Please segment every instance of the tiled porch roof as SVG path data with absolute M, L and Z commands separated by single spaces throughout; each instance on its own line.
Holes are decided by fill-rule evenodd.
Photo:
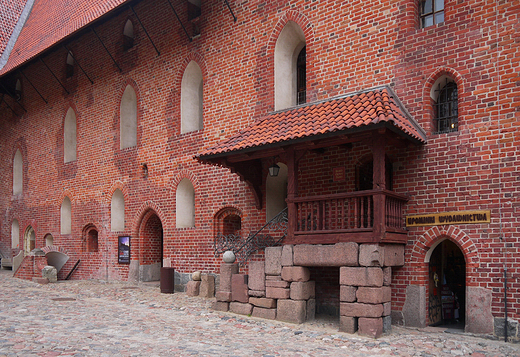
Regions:
M 338 133 L 347 133 L 355 129 L 369 130 L 379 124 L 385 124 L 414 142 L 419 143 L 426 143 L 426 136 L 423 130 L 406 111 L 393 91 L 387 87 L 378 88 L 320 102 L 297 107 L 289 110 L 276 112 L 260 119 L 240 132 L 225 140 L 216 146 L 206 150 L 196 157 L 201 160 L 224 156 L 242 151 L 280 145 L 288 144 L 292 141 L 308 138 L 310 140 L 323 135 Z
M 52 0 L 35 0 L 30 15 L 29 15 L 6 64 L 0 71 L 0 76 L 29 61 L 73 33 L 87 26 L 88 24 L 114 9 L 129 0 L 73 0 L 64 2 Z

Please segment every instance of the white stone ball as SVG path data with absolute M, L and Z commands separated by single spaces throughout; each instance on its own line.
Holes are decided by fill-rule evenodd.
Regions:
M 201 281 L 201 273 L 200 271 L 196 271 L 192 273 L 192 280 L 195 281 Z
M 223 261 L 226 263 L 234 263 L 236 259 L 235 254 L 234 255 L 233 251 L 226 251 L 223 255 Z

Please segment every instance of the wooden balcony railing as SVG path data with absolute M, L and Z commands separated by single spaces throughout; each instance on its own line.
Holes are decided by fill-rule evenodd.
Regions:
M 407 197 L 387 190 L 368 190 L 354 192 L 319 196 L 303 197 L 288 200 L 289 216 L 289 233 L 285 243 L 332 243 L 345 241 L 368 242 L 402 242 L 406 239 L 403 212 Z

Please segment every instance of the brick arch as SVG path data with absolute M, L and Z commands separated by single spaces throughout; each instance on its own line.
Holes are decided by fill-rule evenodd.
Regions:
M 121 103 L 125 91 L 128 85 L 132 87 L 136 96 L 136 147 L 139 146 L 141 134 L 140 125 L 142 117 L 142 107 L 140 103 L 142 95 L 136 81 L 131 78 L 126 78 L 121 82 L 119 90 L 118 90 L 116 106 L 114 121 L 114 125 L 117 132 L 117 140 L 113 143 L 119 152 L 121 136 L 120 130 L 121 118 Z
M 150 264 L 150 260 L 156 263 L 158 258 L 157 251 L 160 251 L 161 263 L 164 258 L 164 233 L 165 229 L 164 222 L 164 215 L 158 206 L 152 202 L 146 202 L 140 209 L 139 217 L 133 234 L 134 238 L 132 245 L 133 256 L 137 257 L 139 264 Z M 150 240 L 151 237 L 146 235 L 149 221 L 156 216 L 161 226 L 162 234 L 160 243 L 160 247 L 157 243 L 157 240 Z M 154 249 L 156 250 L 154 254 Z
M 257 66 L 258 76 L 266 78 L 264 90 L 265 95 L 261 105 L 258 109 L 259 115 L 264 115 L 266 111 L 272 111 L 274 108 L 274 55 L 276 43 L 281 32 L 289 21 L 295 22 L 302 30 L 305 36 L 307 65 L 307 101 L 310 102 L 317 100 L 317 92 L 311 84 L 315 81 L 316 73 L 313 66 L 316 61 L 316 52 L 314 46 L 315 39 L 314 26 L 308 18 L 301 12 L 294 10 L 289 10 L 281 15 L 273 28 L 265 47 L 265 56 L 258 58 Z
M 203 81 L 205 84 L 207 77 L 208 72 L 207 69 L 207 65 L 203 55 L 196 51 L 191 51 L 181 62 L 179 65 L 178 70 L 176 77 L 176 84 L 175 84 L 180 96 L 180 88 L 183 76 L 188 64 L 192 61 L 196 62 L 200 68 L 203 76 Z
M 426 256 L 429 250 L 441 239 L 449 239 L 455 243 L 461 250 L 466 260 L 466 266 L 474 267 L 478 266 L 478 251 L 474 243 L 466 233 L 460 229 L 454 226 L 450 226 L 446 227 L 442 226 L 436 226 L 431 228 L 422 235 L 415 241 L 409 261 L 412 263 L 417 264 L 426 263 Z
M 63 203 L 63 199 L 64 201 L 65 197 L 68 197 L 71 203 L 71 206 L 74 202 L 75 204 L 75 198 L 73 193 L 70 189 L 66 189 L 62 191 L 59 198 L 59 207 L 60 205 L 60 208 Z
M 134 237 L 139 237 L 139 233 L 142 225 L 147 220 L 144 218 L 149 218 L 148 214 L 152 211 L 158 216 L 161 222 L 165 222 L 166 216 L 161 208 L 157 204 L 152 201 L 145 201 L 138 210 L 135 217 L 131 232 Z
M 107 195 L 105 196 L 105 200 L 108 205 L 112 204 L 111 203 L 111 200 L 114 193 L 117 189 L 120 189 L 126 202 L 127 202 L 129 195 L 129 194 L 128 190 L 126 186 L 122 181 L 118 180 L 117 179 L 110 187 L 107 192 Z
M 189 179 L 193 186 L 195 191 L 199 190 L 200 189 L 200 185 L 197 177 L 193 172 L 189 170 L 183 169 L 173 178 L 171 180 L 172 193 L 175 194 L 178 186 L 181 181 L 186 178 Z
M 213 214 L 213 236 L 216 237 L 218 233 L 224 231 L 224 220 L 229 216 L 234 215 L 238 216 L 242 221 L 243 214 L 241 209 L 236 206 L 232 205 L 227 206 L 222 208 Z

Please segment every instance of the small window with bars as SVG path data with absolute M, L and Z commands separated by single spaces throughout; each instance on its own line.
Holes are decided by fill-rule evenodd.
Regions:
M 306 103 L 306 47 L 303 47 L 298 56 L 297 61 L 297 105 Z
M 427 27 L 444 22 L 444 0 L 422 0 L 420 4 L 420 8 L 421 26 L 423 28 Z
M 441 83 L 436 91 L 438 94 L 437 102 L 435 105 L 435 115 L 436 133 L 444 133 L 456 131 L 458 130 L 458 92 L 456 82 L 446 82 L 443 87 Z

